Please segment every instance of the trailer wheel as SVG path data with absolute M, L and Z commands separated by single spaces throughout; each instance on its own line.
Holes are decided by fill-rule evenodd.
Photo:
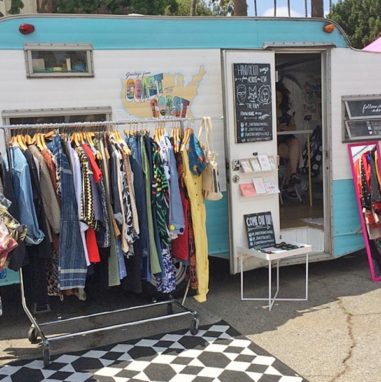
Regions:
M 39 337 L 39 336 L 38 332 L 34 326 L 31 326 L 29 330 L 28 331 L 28 340 L 29 340 L 31 344 L 36 344 L 40 342 Z

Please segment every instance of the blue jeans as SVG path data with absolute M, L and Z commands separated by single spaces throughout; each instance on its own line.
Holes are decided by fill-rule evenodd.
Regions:
M 63 152 L 61 137 L 55 136 L 53 142 L 53 151 L 56 161 L 58 170 L 60 174 L 61 188 L 61 215 L 60 226 L 59 249 L 59 281 L 61 290 L 76 288 L 84 288 L 86 280 L 87 270 L 85 255 L 82 241 L 80 231 L 78 212 L 72 172 L 67 156 Z

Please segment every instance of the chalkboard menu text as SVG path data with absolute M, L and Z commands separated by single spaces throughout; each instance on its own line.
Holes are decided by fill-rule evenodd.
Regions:
M 248 244 L 248 248 L 263 249 L 261 248 L 271 247 L 275 245 L 275 237 L 272 216 L 270 211 L 266 212 L 256 213 L 244 215 L 244 220 L 247 234 Z
M 270 64 L 233 63 L 233 78 L 236 125 L 236 142 L 241 143 L 272 140 L 272 105 L 271 82 L 271 71 Z

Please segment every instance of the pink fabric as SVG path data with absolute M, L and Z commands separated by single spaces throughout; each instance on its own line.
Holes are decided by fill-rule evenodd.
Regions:
M 361 50 L 367 51 L 374 52 L 381 52 L 381 37 L 379 37 L 379 38 L 368 45 Z

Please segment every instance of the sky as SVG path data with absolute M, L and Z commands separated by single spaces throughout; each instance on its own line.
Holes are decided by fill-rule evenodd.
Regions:
M 274 16 L 274 0 L 257 0 L 257 8 L 258 16 Z M 305 0 L 289 0 L 291 7 L 291 16 L 296 17 L 305 17 Z M 287 0 L 276 0 L 277 6 L 277 16 L 288 16 Z M 247 0 L 248 8 L 248 16 L 254 16 L 254 0 Z M 329 0 L 324 0 L 324 4 L 325 16 L 329 11 Z M 307 8 L 308 16 L 310 16 L 311 8 L 311 0 L 307 0 Z M 338 0 L 332 0 L 332 4 L 338 3 Z

